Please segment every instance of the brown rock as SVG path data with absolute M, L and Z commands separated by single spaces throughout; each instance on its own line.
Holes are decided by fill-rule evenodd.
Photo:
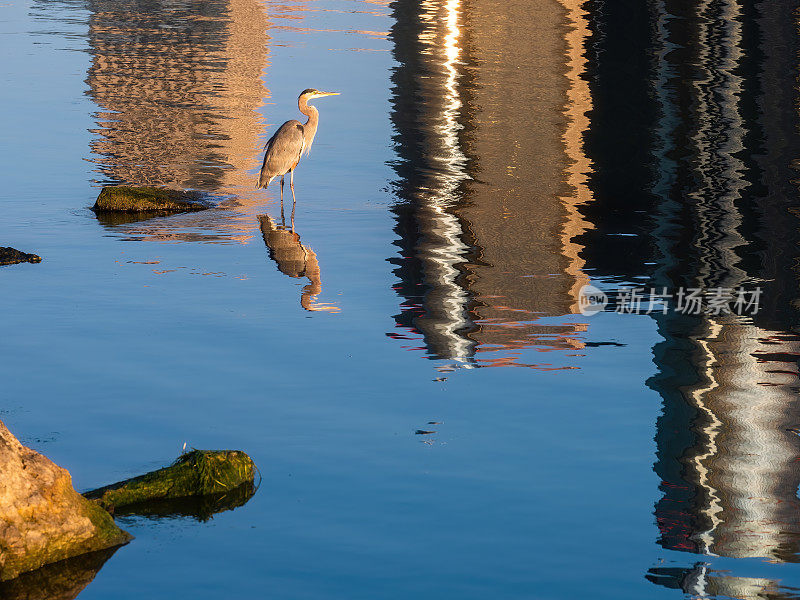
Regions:
M 0 581 L 15 578 L 21 573 L 35 570 L 45 565 L 90 552 L 114 547 L 128 542 L 132 537 L 117 527 L 108 513 L 96 504 L 84 498 L 74 490 L 69 473 L 42 455 L 22 445 L 0 421 Z
M 26 253 L 10 247 L 0 247 L 0 266 L 21 263 L 23 262 L 38 263 L 42 260 L 38 255 Z

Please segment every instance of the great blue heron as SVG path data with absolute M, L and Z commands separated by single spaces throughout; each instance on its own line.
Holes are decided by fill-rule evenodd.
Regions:
M 298 98 L 298 107 L 301 113 L 308 117 L 306 123 L 302 124 L 296 120 L 290 120 L 284 123 L 268 141 L 265 147 L 266 151 L 259 178 L 258 188 L 266 188 L 274 178 L 281 176 L 281 208 L 283 204 L 284 175 L 288 172 L 290 176 L 290 185 L 294 203 L 293 172 L 300 159 L 303 152 L 308 153 L 311 147 L 317 130 L 319 119 L 319 112 L 315 107 L 308 104 L 311 99 L 340 94 L 331 92 L 322 92 L 312 88 L 302 91 Z

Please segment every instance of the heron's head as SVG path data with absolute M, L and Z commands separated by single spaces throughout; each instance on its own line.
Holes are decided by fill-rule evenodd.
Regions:
M 316 98 L 341 94 L 337 92 L 324 92 L 313 88 L 309 88 L 300 93 L 298 100 L 305 98 L 306 101 Z

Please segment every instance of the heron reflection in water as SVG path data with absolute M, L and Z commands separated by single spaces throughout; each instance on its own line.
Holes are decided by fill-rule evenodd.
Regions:
M 274 260 L 282 273 L 294 278 L 307 277 L 310 283 L 302 288 L 301 305 L 307 311 L 316 311 L 339 312 L 340 308 L 333 304 L 316 302 L 317 296 L 322 292 L 320 269 L 315 252 L 301 244 L 299 235 L 294 231 L 294 222 L 293 218 L 291 228 L 287 228 L 283 220 L 281 225 L 277 225 L 269 215 L 259 215 L 259 220 L 264 241 L 269 250 L 270 258 Z
M 308 104 L 309 100 L 321 97 L 340 94 L 332 92 L 323 92 L 310 88 L 303 91 L 298 98 L 298 107 L 300 112 L 308 117 L 305 125 L 294 119 L 285 122 L 268 141 L 265 147 L 265 154 L 259 178 L 258 188 L 266 188 L 275 177 L 281 176 L 280 185 L 281 211 L 283 215 L 283 200 L 284 178 L 286 173 L 290 173 L 290 186 L 293 199 L 293 215 L 294 211 L 295 197 L 293 183 L 293 171 L 297 166 L 303 153 L 308 154 L 313 143 L 319 121 L 319 112 L 315 107 Z

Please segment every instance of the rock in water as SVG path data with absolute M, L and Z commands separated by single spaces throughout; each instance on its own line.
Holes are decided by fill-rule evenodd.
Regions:
M 24 262 L 37 263 L 41 262 L 42 259 L 38 256 L 34 254 L 25 253 L 10 247 L 0 247 L 0 265 L 10 265 Z
M 92 209 L 98 212 L 180 212 L 204 210 L 210 208 L 210 204 L 202 200 L 201 194 L 197 192 L 174 190 L 150 187 L 112 186 L 107 186 L 102 189 Z
M 0 421 L 0 581 L 8 580 L 51 563 L 98 550 L 115 547 L 128 542 L 132 537 L 115 525 L 110 515 L 98 505 L 84 498 L 74 490 L 69 473 L 42 455 L 22 445 Z
M 83 496 L 97 501 L 102 507 L 110 511 L 115 511 L 119 508 L 161 500 L 165 500 L 223 494 L 234 491 L 241 486 L 253 485 L 256 469 L 255 464 L 245 452 L 230 450 L 211 451 L 205 450 L 193 450 L 182 455 L 170 466 L 127 480 L 87 492 Z

